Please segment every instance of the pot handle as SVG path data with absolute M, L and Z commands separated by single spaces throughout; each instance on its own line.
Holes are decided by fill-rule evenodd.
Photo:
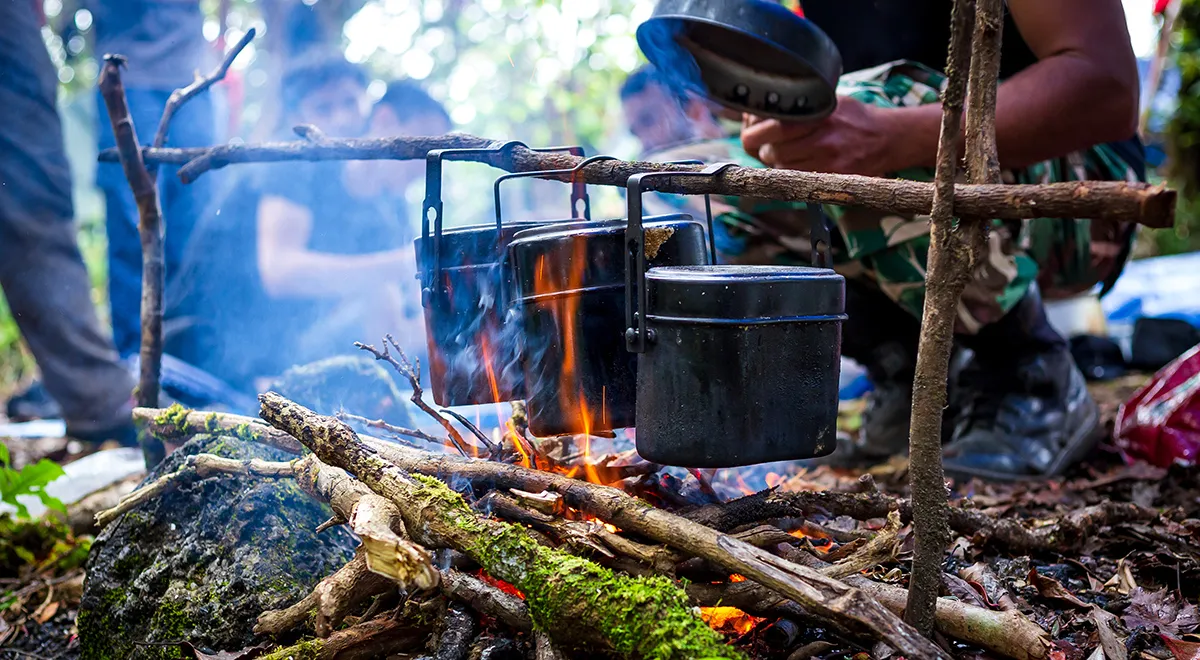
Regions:
M 508 141 L 496 147 L 432 150 L 427 153 L 426 182 L 426 192 L 422 212 L 422 239 L 430 238 L 430 223 L 433 223 L 433 242 L 423 241 L 432 250 L 432 255 L 426 255 L 425 263 L 432 261 L 427 257 L 432 257 L 433 268 L 423 287 L 423 299 L 427 299 L 435 287 L 442 287 L 441 241 L 443 230 L 442 176 L 442 160 L 469 160 L 469 156 L 477 154 L 502 154 L 517 146 L 528 148 L 524 143 L 517 141 Z M 584 152 L 581 146 L 560 147 L 529 149 L 541 153 L 564 152 L 583 157 Z
M 639 173 L 632 176 L 627 182 L 628 214 L 628 223 L 626 231 L 626 300 L 625 307 L 626 329 L 625 333 L 626 349 L 630 352 L 645 353 L 647 343 L 654 340 L 645 327 L 645 310 L 647 306 L 647 289 L 645 283 L 646 259 L 642 207 L 643 182 L 652 179 L 676 177 L 714 177 L 730 167 L 736 166 L 736 163 L 716 163 L 698 171 L 672 171 Z M 711 199 L 706 193 L 705 199 L 710 231 L 712 226 Z M 710 249 L 714 239 L 709 235 Z
M 505 181 L 520 178 L 539 177 L 548 175 L 571 174 L 570 181 L 572 186 L 571 209 L 571 219 L 579 218 L 579 202 L 583 203 L 582 217 L 586 220 L 591 220 L 590 209 L 590 200 L 586 191 L 586 181 L 574 175 L 584 168 L 595 162 L 618 159 L 611 156 L 599 155 L 583 160 L 573 168 L 567 169 L 522 172 L 505 174 L 497 178 L 494 184 L 494 202 L 497 233 L 501 231 L 502 223 L 501 184 Z

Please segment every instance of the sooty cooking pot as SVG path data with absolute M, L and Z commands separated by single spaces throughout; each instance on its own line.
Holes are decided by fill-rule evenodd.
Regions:
M 633 176 L 628 182 L 627 285 L 625 340 L 629 351 L 638 354 L 636 404 L 637 452 L 648 461 L 691 467 L 730 467 L 827 455 L 835 449 L 841 329 L 844 319 L 844 278 L 828 268 L 776 266 L 721 266 L 647 267 L 640 195 L 650 179 L 681 175 L 677 173 L 648 173 Z M 817 206 L 810 211 L 815 235 L 824 235 L 824 221 Z M 814 238 L 814 264 L 828 241 Z
M 636 36 L 640 48 L 656 69 L 663 71 L 691 90 L 736 111 L 794 121 L 821 119 L 836 108 L 836 84 L 842 72 L 841 55 L 832 40 L 818 26 L 771 0 L 658 0 L 651 17 L 638 28 Z
M 442 167 L 443 160 L 463 160 L 479 154 L 502 153 L 522 143 L 509 142 L 496 148 L 436 150 L 427 155 L 426 188 L 422 221 L 422 235 L 414 242 L 421 285 L 429 360 L 430 385 L 434 401 L 441 406 L 473 405 L 514 400 L 523 397 L 522 375 L 517 354 L 519 325 L 505 320 L 510 302 L 511 273 L 504 261 L 508 243 L 518 231 L 547 224 L 543 222 L 519 222 L 501 226 L 491 223 L 443 230 Z M 573 187 L 572 210 L 586 194 L 581 181 Z M 578 146 L 535 150 L 545 152 L 563 151 L 582 156 L 584 151 Z
M 564 223 L 521 231 L 509 245 L 523 330 L 523 356 L 530 431 L 537 436 L 591 432 L 632 426 L 635 418 L 636 356 L 624 350 L 622 305 L 626 294 L 625 251 L 626 219 Z M 653 265 L 698 265 L 708 263 L 703 225 L 685 213 L 648 218 L 644 224 L 648 236 L 643 257 Z

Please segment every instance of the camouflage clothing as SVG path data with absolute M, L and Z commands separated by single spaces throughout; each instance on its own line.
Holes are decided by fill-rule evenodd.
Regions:
M 1020 221 L 993 221 L 987 260 L 964 292 L 958 315 L 958 331 L 971 334 L 1004 315 L 1024 296 L 1031 282 L 1036 280 L 1047 299 L 1059 298 L 1085 292 L 1117 271 L 1133 234 L 1131 225 L 1047 218 Z M 903 216 L 869 209 L 826 206 L 824 212 L 836 222 L 842 242 L 834 248 L 834 267 L 848 277 L 862 278 L 872 283 L 916 317 L 922 314 L 924 295 L 924 277 L 929 241 L 929 216 Z M 803 204 L 741 198 L 714 199 L 716 246 L 723 260 L 733 263 L 778 264 L 809 264 L 808 223 Z M 842 76 L 837 93 L 880 107 L 904 107 L 938 102 L 945 76 L 915 63 L 897 62 Z M 1005 183 L 1041 183 L 1086 180 L 1139 180 L 1136 168 L 1109 145 L 1101 145 L 1003 174 Z M 659 161 L 691 159 L 762 167 L 761 163 L 744 152 L 737 137 L 675 147 L 650 157 Z M 665 197 L 659 198 L 702 218 L 704 204 L 699 198 Z M 894 174 L 899 178 L 932 182 L 933 168 L 916 168 Z

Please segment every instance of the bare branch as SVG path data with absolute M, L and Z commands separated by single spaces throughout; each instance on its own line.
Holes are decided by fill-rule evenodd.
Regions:
M 165 145 L 167 140 L 170 122 L 179 108 L 191 99 L 207 90 L 214 84 L 224 78 L 233 62 L 245 48 L 254 38 L 257 31 L 252 27 L 243 35 L 242 39 L 229 50 L 220 65 L 206 76 L 197 78 L 194 82 L 187 86 L 173 91 L 166 104 L 153 141 L 153 146 L 157 148 Z

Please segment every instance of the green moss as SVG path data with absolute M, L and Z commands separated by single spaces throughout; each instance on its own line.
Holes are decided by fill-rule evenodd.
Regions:
M 443 521 L 479 537 L 479 541 L 466 551 L 492 575 L 512 584 L 523 593 L 536 627 L 557 631 L 586 619 L 618 655 L 652 660 L 720 658 L 744 658 L 740 652 L 731 647 L 696 615 L 682 589 L 665 577 L 636 578 L 617 574 L 588 560 L 538 544 L 519 527 L 496 521 L 484 522 L 473 513 L 461 497 L 438 480 L 425 476 L 413 475 L 423 486 L 418 498 L 430 504 L 437 502 L 440 506 L 425 509 L 443 511 Z
M 156 642 L 175 642 L 188 640 L 195 626 L 192 620 L 185 610 L 183 603 L 173 600 L 164 599 L 152 618 L 149 628 L 155 631 L 157 637 Z M 140 657 L 155 660 L 175 660 L 185 658 L 182 647 L 175 645 L 168 646 L 144 646 Z
M 303 641 L 288 647 L 280 647 L 268 654 L 262 657 L 261 660 L 316 660 L 323 645 L 323 640 L 317 639 Z
M 185 434 L 189 432 L 187 417 L 192 411 L 175 402 L 168 408 L 162 411 L 154 420 L 156 425 L 174 427 L 178 429 L 180 433 Z
M 127 657 L 132 649 L 132 641 L 104 632 L 114 630 L 114 623 L 112 619 L 112 612 L 126 603 L 128 596 L 124 589 L 118 588 L 106 592 L 101 598 L 99 607 L 79 611 L 76 623 L 77 630 L 97 630 L 100 634 L 80 636 L 80 651 L 83 660 L 118 660 Z

